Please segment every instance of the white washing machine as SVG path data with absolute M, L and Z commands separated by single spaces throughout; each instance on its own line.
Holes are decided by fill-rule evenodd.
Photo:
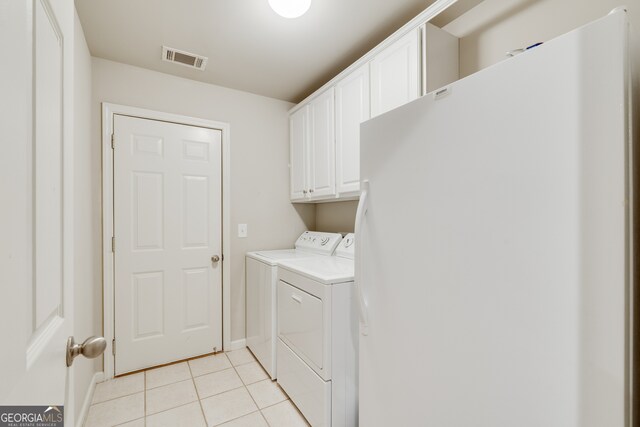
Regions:
M 354 235 L 349 233 L 342 241 L 332 257 L 312 258 L 283 261 L 278 268 L 277 312 L 278 318 L 277 362 L 278 382 L 312 426 L 354 427 L 358 425 L 358 315 L 354 281 Z
M 307 231 L 298 238 L 293 249 L 250 252 L 246 254 L 246 325 L 247 345 L 272 379 L 276 379 L 276 307 L 277 267 L 279 263 L 285 260 L 331 256 L 342 239 L 342 235 L 338 233 L 311 232 Z

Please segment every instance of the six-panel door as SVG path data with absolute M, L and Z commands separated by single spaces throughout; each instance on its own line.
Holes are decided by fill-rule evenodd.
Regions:
M 222 263 L 212 261 L 212 255 L 221 255 L 221 131 L 117 115 L 114 120 L 115 137 L 114 166 L 115 293 L 115 334 L 116 340 L 115 373 L 120 374 L 220 350 L 222 341 L 221 294 Z

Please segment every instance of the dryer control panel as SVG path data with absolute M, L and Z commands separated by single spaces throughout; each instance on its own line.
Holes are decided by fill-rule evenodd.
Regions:
M 295 244 L 295 248 L 298 250 L 308 251 L 324 255 L 332 255 L 342 239 L 342 235 L 339 233 L 330 233 L 322 232 L 306 231 L 298 238 Z
M 355 251 L 355 235 L 352 233 L 348 233 L 342 240 L 335 251 L 335 255 L 343 258 L 354 259 Z

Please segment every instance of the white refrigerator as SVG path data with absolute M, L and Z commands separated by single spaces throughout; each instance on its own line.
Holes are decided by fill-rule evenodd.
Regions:
M 360 301 L 359 378 L 359 426 L 498 427 L 611 427 L 630 425 L 633 290 L 631 119 L 627 12 L 617 11 L 595 22 L 461 80 L 443 89 L 364 123 L 361 129 L 361 165 L 363 188 L 356 220 L 356 277 Z

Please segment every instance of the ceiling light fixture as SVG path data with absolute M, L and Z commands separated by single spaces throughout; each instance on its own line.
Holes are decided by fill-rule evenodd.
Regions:
M 268 2 L 271 7 L 275 12 L 283 17 L 288 18 L 296 18 L 301 16 L 307 12 L 311 4 L 311 0 L 268 0 Z

